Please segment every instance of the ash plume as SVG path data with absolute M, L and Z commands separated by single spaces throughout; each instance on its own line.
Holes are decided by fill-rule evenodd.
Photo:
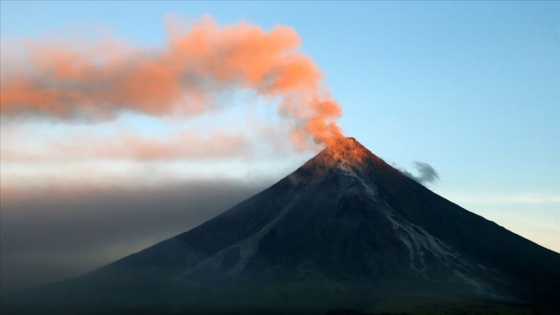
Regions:
M 222 106 L 216 106 L 216 95 L 230 89 L 248 90 L 265 99 L 277 102 L 277 112 L 291 124 L 291 140 L 296 146 L 303 147 L 311 140 L 325 144 L 341 134 L 335 121 L 341 114 L 341 108 L 331 97 L 323 81 L 323 74 L 310 57 L 298 51 L 301 41 L 295 30 L 289 27 L 277 26 L 268 31 L 246 22 L 221 27 L 208 15 L 187 26 L 176 18 L 166 18 L 167 40 L 163 47 L 139 48 L 112 38 L 105 38 L 92 41 L 81 39 L 57 38 L 40 41 L 25 40 L 19 45 L 3 45 L 1 96 L 0 101 L 1 115 L 5 117 L 28 115 L 65 120 L 82 119 L 101 121 L 113 119 L 121 113 L 128 111 L 154 116 L 179 115 L 183 117 L 195 117 L 210 111 L 220 111 Z

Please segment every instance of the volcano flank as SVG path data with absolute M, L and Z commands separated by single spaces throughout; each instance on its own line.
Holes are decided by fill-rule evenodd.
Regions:
M 436 307 L 437 312 L 451 312 L 449 304 L 456 310 L 482 308 L 482 312 L 495 309 L 545 313 L 558 311 L 560 296 L 560 255 L 519 236 L 439 196 L 384 162 L 352 138 L 340 138 L 298 169 L 269 188 L 197 227 L 83 276 L 38 288 L 3 303 L 3 314 L 25 312 L 95 314 L 197 314 L 342 313 L 352 310 L 357 312 L 414 313 L 423 307 Z

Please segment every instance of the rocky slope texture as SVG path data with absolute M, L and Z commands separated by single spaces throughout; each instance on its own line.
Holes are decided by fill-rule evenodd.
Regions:
M 75 313 L 172 313 L 176 314 L 221 313 L 327 313 L 340 308 L 363 311 L 408 312 L 440 304 L 439 312 L 479 306 L 486 310 L 496 307 L 500 310 L 554 312 L 560 299 L 560 255 L 533 243 L 440 197 L 385 163 L 352 138 L 347 138 L 324 150 L 297 170 L 271 187 L 196 228 L 81 277 L 40 288 L 7 304 L 6 311 L 23 310 L 57 313 L 63 310 Z

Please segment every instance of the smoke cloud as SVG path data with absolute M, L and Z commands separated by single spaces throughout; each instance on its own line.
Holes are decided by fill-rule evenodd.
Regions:
M 268 31 L 245 22 L 225 27 L 219 26 L 211 17 L 207 16 L 187 26 L 176 18 L 166 18 L 167 42 L 162 48 L 139 48 L 111 38 L 106 38 L 88 42 L 80 39 L 56 38 L 43 42 L 27 40 L 18 45 L 3 45 L 2 72 L 0 107 L 2 116 L 37 116 L 64 120 L 85 119 L 92 121 L 109 120 L 126 111 L 153 116 L 179 115 L 183 117 L 192 117 L 222 109 L 216 104 L 218 94 L 231 88 L 253 91 L 256 95 L 276 103 L 279 115 L 288 120 L 291 127 L 291 140 L 298 148 L 308 148 L 311 139 L 327 145 L 341 134 L 335 120 L 341 116 L 341 108 L 330 96 L 328 90 L 322 82 L 323 75 L 310 57 L 298 51 L 300 38 L 293 28 L 277 26 Z
M 83 273 L 194 227 L 265 187 L 268 182 L 250 183 L 225 179 L 209 181 L 191 179 L 178 184 L 166 180 L 161 185 L 157 171 L 147 174 L 148 182 L 124 182 L 125 189 L 111 184 L 123 180 L 111 169 L 104 172 L 111 175 L 99 183 L 99 187 L 83 187 L 86 180 L 94 182 L 103 176 L 96 174 L 106 160 L 131 160 L 143 162 L 182 159 L 203 161 L 251 155 L 250 148 L 255 139 L 268 139 L 273 150 L 284 151 L 288 126 L 291 143 L 298 149 L 317 148 L 311 142 L 329 145 L 342 134 L 335 120 L 341 116 L 341 109 L 323 82 L 324 76 L 310 57 L 300 52 L 300 38 L 293 28 L 279 26 L 266 30 L 246 22 L 222 27 L 208 16 L 188 25 L 176 18 L 166 18 L 167 41 L 160 47 L 140 47 L 109 37 L 95 39 L 62 37 L 2 41 L 0 95 L 0 115 L 2 119 L 2 162 L 0 240 L 1 291 L 14 290 Z M 174 117 L 191 122 L 198 118 L 212 127 L 219 124 L 216 113 L 228 113 L 222 97 L 233 90 L 247 92 L 272 105 L 281 119 L 266 127 L 253 122 L 247 129 L 243 120 L 218 131 L 194 125 L 164 131 L 165 135 L 145 129 L 138 133 L 117 127 L 115 132 L 97 131 L 108 122 L 119 123 L 120 118 L 138 115 L 159 118 Z M 75 122 L 89 122 L 85 132 L 77 133 L 65 127 Z M 131 164 L 117 164 L 114 168 L 126 175 Z M 32 127 L 37 119 L 49 121 L 48 126 Z M 64 128 L 50 129 L 51 121 L 63 122 Z M 45 184 L 40 179 L 42 173 L 51 174 Z M 89 159 L 96 168 L 87 168 Z M 65 182 L 58 188 L 54 182 Z
M 239 157 L 249 158 L 252 153 L 250 149 L 251 144 L 248 136 L 242 133 L 213 133 L 201 136 L 196 133 L 186 130 L 163 137 L 151 137 L 142 135 L 136 132 L 122 131 L 106 136 L 87 135 L 83 134 L 77 135 L 68 135 L 61 139 L 43 139 L 43 147 L 37 148 L 27 148 L 22 145 L 13 145 L 16 141 L 11 137 L 5 137 L 8 144 L 0 153 L 1 161 L 21 163 L 46 163 L 70 161 L 106 160 L 160 161 L 181 159 L 198 160 L 214 160 L 226 157 L 230 158 Z
M 128 188 L 77 185 L 30 189 L 13 193 L 2 187 L 2 207 L 0 225 L 0 258 L 1 290 L 2 294 L 12 291 L 74 276 L 90 271 L 190 229 L 208 220 L 261 190 L 271 183 L 271 179 L 250 182 L 223 178 L 211 180 L 196 180 L 167 183 L 163 185 Z
M 399 168 L 400 171 L 406 176 L 422 184 L 428 184 L 433 183 L 439 179 L 439 176 L 433 167 L 427 163 L 421 162 L 414 162 L 414 166 L 419 174 L 417 176 L 411 173 L 406 170 Z

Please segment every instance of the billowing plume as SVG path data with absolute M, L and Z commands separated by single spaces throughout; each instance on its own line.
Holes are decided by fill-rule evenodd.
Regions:
M 123 111 L 130 111 L 153 116 L 178 115 L 190 117 L 221 109 L 216 103 L 216 94 L 233 88 L 253 91 L 257 95 L 278 104 L 278 114 L 289 120 L 293 143 L 305 146 L 309 139 L 326 145 L 341 134 L 334 120 L 341 116 L 340 106 L 332 99 L 322 81 L 323 75 L 309 56 L 298 51 L 300 40 L 297 33 L 290 27 L 277 26 L 268 31 L 245 22 L 221 28 L 211 17 L 207 16 L 187 26 L 175 18 L 166 18 L 168 39 L 164 47 L 148 49 L 139 48 L 108 38 L 91 42 L 81 40 L 53 39 L 46 42 L 26 41 L 18 48 L 3 48 L 1 95 L 1 116 L 30 115 L 68 120 L 78 118 L 93 120 L 105 120 L 113 118 Z

